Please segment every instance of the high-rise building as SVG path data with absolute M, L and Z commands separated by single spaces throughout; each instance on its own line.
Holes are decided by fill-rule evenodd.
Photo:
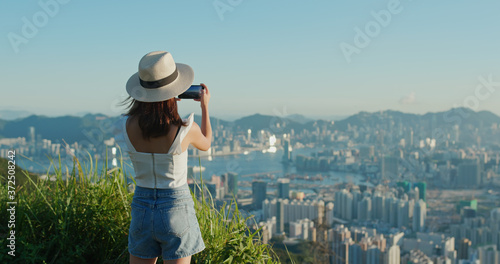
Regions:
M 293 238 L 297 238 L 306 240 L 315 241 L 316 239 L 316 230 L 314 226 L 314 222 L 306 218 L 307 219 L 301 219 L 297 221 L 293 221 L 289 223 L 289 237 Z
M 377 193 L 373 198 L 372 200 L 373 214 L 373 218 L 379 220 L 383 220 L 384 215 L 385 211 L 385 207 L 384 200 L 385 202 L 385 197 Z
M 400 247 L 397 245 L 391 245 L 387 251 L 387 256 L 386 260 L 384 264 L 400 264 Z
M 396 227 L 398 224 L 398 214 L 399 204 L 400 200 L 396 198 L 393 198 L 391 201 L 389 213 L 390 215 L 389 222 L 391 225 L 392 226 Z
M 352 219 L 359 219 L 358 208 L 359 210 L 358 206 L 359 202 L 363 199 L 363 195 L 358 187 L 353 189 L 351 189 L 352 199 Z
M 273 201 L 275 202 L 272 202 L 267 199 L 263 201 L 263 209 L 262 207 L 263 213 L 263 220 L 267 220 L 273 218 L 271 217 L 276 217 L 277 208 L 276 205 L 276 200 Z
M 458 167 L 458 170 L 457 181 L 456 185 L 460 187 L 478 187 L 481 181 L 481 174 L 479 160 L 477 159 L 471 159 L 461 163 Z
M 370 198 L 365 196 L 358 204 L 358 220 L 361 221 L 367 221 L 371 220 L 372 210 L 372 202 Z
M 421 198 L 419 201 L 415 203 L 413 215 L 413 231 L 416 232 L 423 232 L 425 228 L 426 208 L 426 204 Z
M 287 199 L 284 200 L 279 198 L 276 204 L 277 213 L 276 214 L 276 231 L 279 235 L 280 234 L 286 231 L 284 231 L 285 215 L 285 205 L 289 204 Z
M 411 189 L 409 193 L 408 194 L 408 198 L 411 200 L 417 200 L 417 202 L 420 198 L 419 189 L 420 188 L 416 187 L 412 189 Z
M 406 201 L 400 200 L 398 206 L 398 213 L 397 211 L 398 217 L 397 215 L 398 219 L 397 226 L 400 228 L 405 227 L 409 227 L 409 206 L 408 201 Z
M 394 211 L 393 204 L 398 201 L 397 200 L 395 197 L 391 196 L 384 198 L 384 208 L 385 208 L 383 217 L 382 221 L 386 222 L 387 223 L 396 223 L 396 216 L 397 212 Z
M 329 202 L 329 203 L 325 205 L 325 215 L 326 223 L 329 227 L 330 226 L 333 224 L 334 220 L 334 204 L 331 202 Z
M 278 181 L 278 192 L 277 196 L 278 198 L 287 199 L 289 198 L 289 188 L 290 180 L 287 178 L 279 178 Z
M 345 189 L 341 190 L 343 191 L 337 192 L 335 194 L 335 202 L 336 206 L 334 207 L 334 211 L 336 216 L 342 219 L 348 220 L 352 220 L 353 202 L 353 196 L 350 192 Z
M 323 218 L 325 218 L 325 205 L 324 201 L 320 200 L 318 201 L 313 201 L 311 205 L 312 205 L 313 209 L 313 215 L 317 216 L 317 220 L 319 225 L 323 224 Z
M 361 146 L 359 149 L 359 157 L 363 159 L 368 159 L 373 157 L 374 155 L 374 146 Z
M 229 178 L 227 173 L 220 175 L 221 185 L 224 190 L 224 196 L 229 194 L 229 189 L 228 178 Z
M 34 155 L 36 152 L 36 139 L 35 128 L 32 126 L 30 126 L 28 130 L 29 150 L 29 155 Z
M 354 243 L 351 238 L 351 234 L 348 228 L 342 225 L 338 225 L 333 229 L 332 240 L 332 249 L 333 253 L 331 257 L 331 263 L 335 264 L 339 264 L 350 263 L 349 258 L 349 250 L 350 246 Z
M 425 203 L 426 199 L 426 189 L 427 185 L 426 182 L 415 182 L 417 183 L 413 183 L 414 188 L 415 187 L 418 187 L 419 195 L 419 199 L 422 199 Z
M 500 252 L 496 249 L 496 245 L 488 245 L 484 246 L 478 247 L 479 257 L 481 264 L 496 264 L 500 263 Z
M 230 143 L 230 151 L 235 152 L 237 152 L 241 150 L 240 141 L 236 140 L 231 140 Z
M 290 145 L 290 136 L 288 135 L 289 136 L 284 135 L 283 142 L 283 147 L 284 151 L 283 158 L 283 162 L 292 162 L 292 148 Z
M 216 196 L 213 197 L 219 199 L 220 199 L 224 198 L 225 194 L 225 191 L 223 181 L 223 177 L 221 176 L 213 175 L 210 182 L 216 185 Z
M 292 238 L 300 238 L 302 235 L 302 223 L 300 222 L 290 222 L 289 225 L 289 237 Z
M 461 218 L 465 220 L 467 218 L 475 218 L 477 215 L 477 210 L 474 209 L 470 207 L 466 206 L 462 208 L 461 208 L 460 212 Z
M 414 133 L 413 129 L 411 129 L 410 134 L 409 147 L 412 148 L 413 148 L 414 144 Z
M 358 244 L 357 244 L 354 243 L 349 246 L 349 263 L 354 264 L 364 264 L 363 259 L 363 255 L 364 253 L 361 248 Z
M 262 209 L 262 204 L 265 199 L 266 199 L 267 187 L 267 182 L 263 181 L 253 181 L 252 184 L 252 199 L 254 208 L 258 209 Z
M 228 172 L 227 174 L 228 192 L 236 197 L 237 197 L 238 191 L 238 174 L 233 172 Z
M 366 263 L 369 264 L 380 264 L 380 255 L 381 251 L 377 246 L 373 245 L 372 245 L 367 249 L 366 256 Z
M 453 127 L 454 133 L 454 140 L 455 142 L 459 142 L 460 134 L 460 130 L 458 125 L 456 125 Z
M 385 156 L 381 158 L 381 162 L 380 166 L 381 170 L 381 178 L 384 179 L 397 179 L 398 177 L 398 165 L 399 161 L 398 158 L 390 156 Z
M 316 200 L 312 201 L 308 200 L 304 201 L 300 201 L 294 200 L 290 201 L 287 199 L 274 199 L 270 201 L 266 199 L 263 203 L 263 209 L 264 219 L 268 219 L 274 216 L 279 219 L 282 216 L 283 223 L 288 223 L 292 221 L 297 221 L 301 219 L 307 218 L 318 222 L 318 224 L 322 224 L 323 219 L 325 215 L 325 203 L 321 200 Z M 283 204 L 283 211 L 281 215 L 278 209 L 278 203 L 281 201 Z
M 497 245 L 497 249 L 499 249 L 500 251 L 500 208 L 495 208 L 490 211 L 490 228 L 492 231 L 493 232 L 492 237 L 492 242 Z
M 28 132 L 28 137 L 29 135 L 28 139 L 31 144 L 34 144 L 36 139 L 35 130 L 36 129 L 32 126 L 30 126 Z

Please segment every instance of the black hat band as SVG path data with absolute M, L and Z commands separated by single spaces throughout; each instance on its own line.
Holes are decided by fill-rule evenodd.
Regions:
M 141 79 L 139 76 L 141 86 L 148 89 L 154 89 L 162 87 L 171 83 L 177 78 L 178 74 L 177 67 L 174 72 L 170 75 L 162 79 L 155 81 L 145 81 Z

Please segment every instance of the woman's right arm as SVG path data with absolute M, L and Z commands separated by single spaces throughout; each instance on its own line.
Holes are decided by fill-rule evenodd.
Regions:
M 201 108 L 202 112 L 202 116 L 201 127 L 194 122 L 189 133 L 190 135 L 190 141 L 193 146 L 200 150 L 205 151 L 209 149 L 211 145 L 212 135 L 212 131 L 208 109 L 208 105 L 210 98 L 210 93 L 205 84 L 201 84 L 204 88 L 201 98 L 196 101 L 200 101 Z

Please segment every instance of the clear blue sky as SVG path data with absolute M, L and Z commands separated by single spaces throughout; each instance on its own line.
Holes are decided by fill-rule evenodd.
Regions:
M 214 116 L 229 117 L 255 114 L 302 114 L 313 117 L 354 114 L 360 111 L 376 111 L 390 109 L 414 113 L 435 112 L 469 104 L 479 110 L 488 110 L 500 115 L 500 85 L 480 89 L 479 94 L 475 93 L 481 76 L 500 83 L 500 2 L 496 0 L 474 1 L 447 1 L 402 0 L 396 9 L 389 1 L 265 1 L 257 0 L 111 1 L 72 1 L 54 6 L 54 1 L 0 1 L 1 36 L 0 65 L 1 86 L 0 109 L 26 110 L 40 114 L 58 115 L 88 112 L 118 115 L 121 110 L 115 105 L 125 94 L 125 82 L 136 71 L 139 59 L 149 51 L 164 50 L 171 52 L 176 61 L 191 65 L 195 72 L 195 83 L 205 82 L 212 91 L 211 112 Z M 366 33 L 366 24 L 370 33 L 368 45 L 356 46 L 357 28 Z M 184 100 L 179 104 L 181 114 L 199 110 L 198 104 Z M 390 20 L 378 22 L 371 12 L 392 11 Z M 341 43 L 359 48 L 347 62 Z M 38 24 L 36 34 L 25 30 L 24 18 Z M 26 38 L 16 44 L 12 40 L 14 35 Z M 39 3 L 50 3 L 48 12 Z

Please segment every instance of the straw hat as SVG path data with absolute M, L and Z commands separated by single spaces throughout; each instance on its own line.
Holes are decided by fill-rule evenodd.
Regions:
M 190 87 L 194 79 L 194 73 L 191 67 L 185 64 L 175 63 L 170 53 L 163 51 L 155 51 L 147 54 L 139 61 L 139 71 L 130 77 L 126 85 L 126 89 L 129 95 L 138 101 L 147 102 L 157 102 L 164 101 L 177 96 L 181 94 Z

